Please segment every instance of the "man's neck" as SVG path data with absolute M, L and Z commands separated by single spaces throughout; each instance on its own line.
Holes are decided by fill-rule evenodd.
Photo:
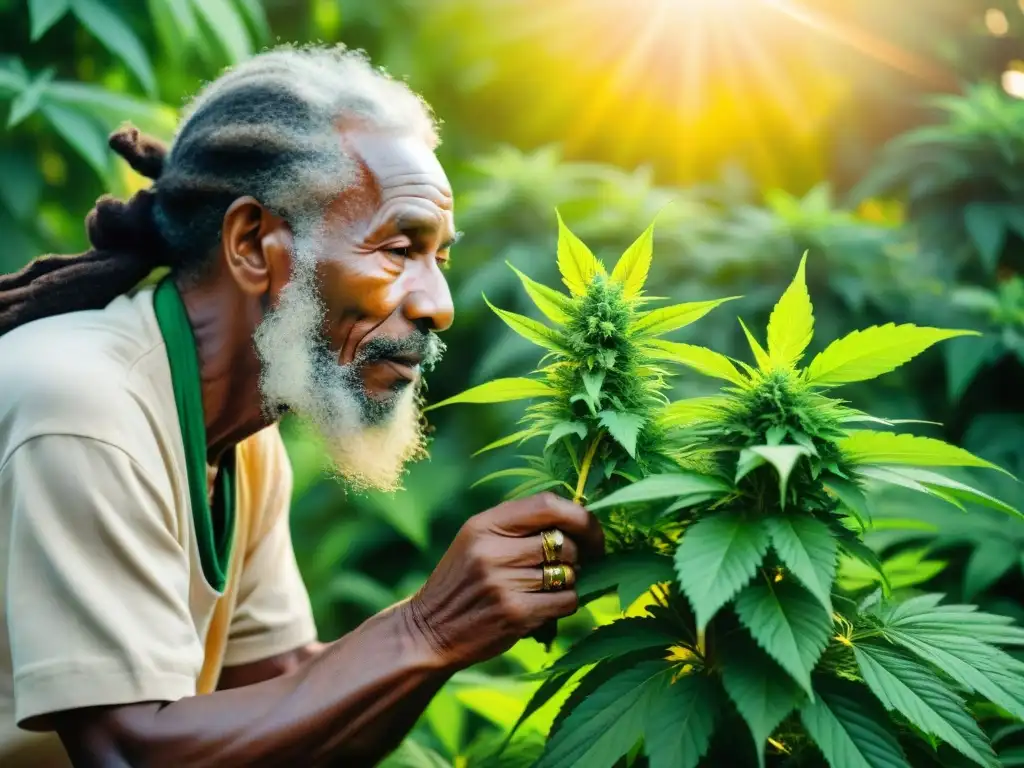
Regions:
M 248 317 L 245 308 L 230 294 L 216 286 L 201 285 L 182 290 L 181 294 L 197 345 L 204 417 L 207 439 L 207 462 L 212 467 L 218 466 L 222 453 L 268 425 L 262 413 L 259 391 L 259 363 L 251 341 L 252 331 L 259 318 Z

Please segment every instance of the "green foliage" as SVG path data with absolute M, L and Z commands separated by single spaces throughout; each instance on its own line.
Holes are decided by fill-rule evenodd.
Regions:
M 638 402 L 636 435 L 661 415 L 687 409 L 657 401 L 662 375 L 641 358 L 645 343 L 628 344 L 644 332 L 619 291 L 609 292 L 605 269 L 559 219 L 561 247 L 572 249 L 558 261 L 569 288 L 568 327 L 581 327 L 597 303 L 608 307 L 586 326 L 608 345 L 574 343 L 563 335 L 547 371 L 548 401 L 561 402 L 560 410 L 529 405 L 524 421 L 543 436 L 566 422 L 585 424 L 585 434 L 562 429 L 539 457 L 525 457 L 536 466 L 560 467 L 578 482 L 562 484 L 603 519 L 612 558 L 646 551 L 659 559 L 673 553 L 675 579 L 650 579 L 646 616 L 620 619 L 584 638 L 550 668 L 555 680 L 564 683 L 564 671 L 600 662 L 584 679 L 618 660 L 635 659 L 572 693 L 537 765 L 612 765 L 646 741 L 643 727 L 658 689 L 692 677 L 724 690 L 750 732 L 758 765 L 816 747 L 831 765 L 907 765 L 904 741 L 911 733 L 947 746 L 980 766 L 994 765 L 995 750 L 967 707 L 962 681 L 911 646 L 940 639 L 950 648 L 971 644 L 969 691 L 982 698 L 978 677 L 996 698 L 1010 704 L 1024 687 L 1024 674 L 1010 666 L 998 691 L 987 677 L 1007 655 L 999 646 L 1024 642 L 1024 632 L 997 616 L 968 607 L 940 605 L 939 594 L 902 602 L 887 592 L 865 597 L 837 580 L 839 555 L 880 566 L 849 523 L 868 510 L 864 497 L 867 483 L 890 483 L 959 505 L 958 497 L 985 501 L 1009 514 L 1016 510 L 986 493 L 935 472 L 937 466 L 1005 469 L 936 438 L 848 427 L 873 418 L 826 394 L 836 385 L 872 378 L 905 364 L 937 342 L 963 332 L 911 326 L 883 326 L 835 341 L 802 369 L 799 364 L 813 338 L 814 314 L 805 280 L 806 255 L 770 316 L 766 349 L 743 324 L 756 365 L 738 362 L 712 407 L 689 408 L 685 426 L 653 432 L 634 444 L 600 417 L 607 400 L 617 407 Z M 711 746 L 714 758 L 738 766 L 748 761 L 736 743 Z M 587 483 L 603 427 L 609 428 L 611 453 L 604 453 L 597 481 Z M 666 661 L 642 660 L 660 641 Z M 555 453 L 562 440 L 569 441 L 565 455 Z M 724 379 L 714 363 L 708 375 Z

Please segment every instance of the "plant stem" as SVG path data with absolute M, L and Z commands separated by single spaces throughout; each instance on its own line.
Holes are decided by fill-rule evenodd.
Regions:
M 597 448 L 603 434 L 599 432 L 590 445 L 584 457 L 580 471 L 577 486 L 575 492 L 573 502 L 579 504 L 583 497 L 583 493 Z

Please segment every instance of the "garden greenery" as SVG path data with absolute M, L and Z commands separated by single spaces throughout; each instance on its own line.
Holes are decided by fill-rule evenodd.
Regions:
M 490 306 L 512 329 L 547 352 L 533 376 L 491 380 L 432 406 L 530 400 L 518 430 L 480 451 L 537 441 L 538 450 L 522 455 L 522 464 L 484 478 L 518 477 L 513 498 L 550 488 L 585 505 L 602 519 L 608 544 L 606 559 L 582 572 L 578 587 L 584 601 L 616 589 L 623 607 L 643 606 L 585 636 L 550 667 L 521 720 L 566 685 L 575 685 L 552 728 L 536 768 L 628 764 L 667 768 L 693 768 L 698 765 L 863 767 L 1001 765 L 971 710 L 978 701 L 1024 718 L 1024 664 L 1003 649 L 1024 644 L 1024 631 L 1006 617 L 943 601 L 943 594 L 900 595 L 887 588 L 851 591 L 836 582 L 840 555 L 880 566 L 860 538 L 869 514 L 865 488 L 875 484 L 898 486 L 961 507 L 966 501 L 1018 515 L 1003 501 L 940 473 L 942 466 L 1003 469 L 941 440 L 896 431 L 903 423 L 874 417 L 833 396 L 834 389 L 887 374 L 941 341 L 976 332 L 889 324 L 852 332 L 803 363 L 813 337 L 814 315 L 805 280 L 806 254 L 771 314 L 764 347 L 744 324 L 753 365 L 702 347 L 662 339 L 736 297 L 652 308 L 657 299 L 644 293 L 652 258 L 653 222 L 609 271 L 558 216 L 557 264 L 568 294 L 541 284 L 515 270 L 526 292 L 550 324 Z M 674 402 L 666 395 L 673 365 L 724 381 L 719 394 Z

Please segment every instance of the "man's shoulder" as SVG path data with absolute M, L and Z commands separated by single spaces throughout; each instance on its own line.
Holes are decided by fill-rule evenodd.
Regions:
M 0 338 L 0 435 L 0 459 L 24 441 L 43 434 L 68 434 L 122 444 L 154 417 L 153 409 L 164 411 L 173 406 L 173 392 L 154 384 L 167 362 L 163 344 L 143 306 L 144 297 L 121 297 L 104 310 L 59 315 L 31 323 Z

